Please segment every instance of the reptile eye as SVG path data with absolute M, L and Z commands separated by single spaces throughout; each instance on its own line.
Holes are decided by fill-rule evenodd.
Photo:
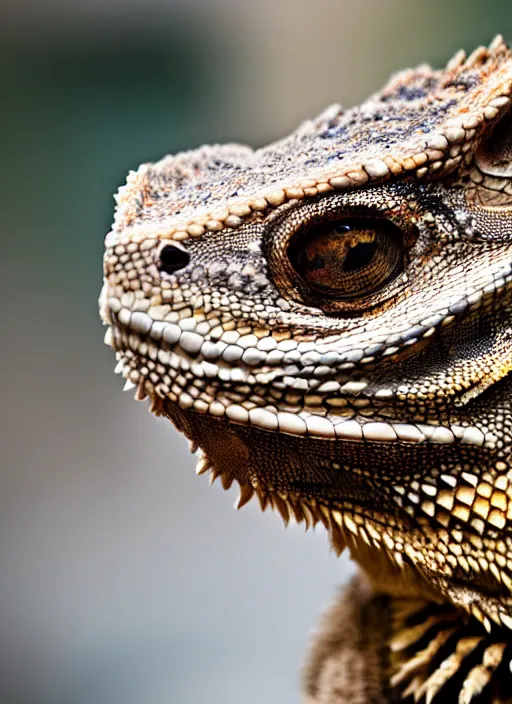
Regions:
M 352 218 L 315 225 L 298 234 L 291 242 L 288 253 L 292 265 L 312 294 L 316 292 L 336 300 L 351 300 L 365 297 L 378 291 L 395 278 L 403 270 L 403 237 L 401 231 L 389 221 L 376 218 L 372 219 Z

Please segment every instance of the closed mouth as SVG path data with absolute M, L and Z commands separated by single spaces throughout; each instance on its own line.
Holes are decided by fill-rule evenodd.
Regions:
M 251 346 L 244 349 L 220 340 L 211 340 L 196 332 L 167 321 L 153 321 L 147 314 L 113 305 L 109 311 L 110 326 L 105 341 L 116 349 L 119 362 L 116 369 L 143 394 L 169 400 L 183 409 L 227 419 L 231 422 L 267 431 L 305 437 L 365 443 L 386 443 L 454 445 L 459 444 L 495 449 L 497 436 L 468 422 L 444 423 L 437 421 L 412 422 L 408 419 L 391 420 L 379 418 L 379 407 L 385 406 L 388 392 L 384 389 L 378 390 L 370 401 L 376 416 L 370 416 L 360 409 L 371 404 L 368 398 L 362 399 L 359 393 L 366 384 L 350 377 L 349 370 L 341 383 L 330 380 L 318 385 L 318 393 L 332 394 L 331 408 L 309 406 L 295 410 L 279 410 L 268 390 L 281 372 L 268 364 L 271 355 Z M 252 392 L 245 399 L 241 391 L 264 383 L 267 389 L 258 396 Z M 274 357 L 276 366 L 282 359 L 285 352 Z M 267 366 L 260 366 L 264 358 Z

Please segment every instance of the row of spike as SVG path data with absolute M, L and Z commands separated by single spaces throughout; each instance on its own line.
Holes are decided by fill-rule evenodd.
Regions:
M 262 487 L 256 487 L 245 483 L 241 484 L 232 476 L 218 470 L 202 452 L 197 459 L 196 470 L 196 475 L 202 475 L 209 472 L 210 485 L 219 477 L 224 490 L 228 490 L 235 482 L 239 484 L 239 497 L 234 507 L 239 510 L 253 498 L 257 496 L 262 512 L 269 506 L 278 511 L 286 525 L 293 519 L 297 524 L 304 523 L 306 530 L 321 522 L 329 533 L 334 548 L 337 554 L 341 554 L 346 545 L 346 541 L 342 533 L 343 524 L 340 512 L 331 512 L 321 504 L 312 505 L 299 497 L 293 497 L 283 494 L 265 492 Z M 135 389 L 134 400 L 143 401 L 149 397 L 150 403 L 149 411 L 160 416 L 163 412 L 163 401 L 158 396 L 151 385 L 141 377 L 137 384 L 127 379 L 122 390 L 129 391 Z M 121 375 L 126 371 L 124 359 L 120 358 L 114 372 Z M 198 452 L 198 445 L 191 440 L 190 449 L 192 453 Z
M 269 493 L 261 487 L 245 483 L 239 483 L 236 478 L 221 471 L 214 466 L 208 457 L 201 453 L 197 459 L 196 472 L 199 476 L 209 472 L 210 484 L 213 484 L 218 477 L 224 489 L 228 489 L 236 482 L 239 486 L 239 496 L 234 506 L 238 511 L 256 497 L 263 512 L 269 507 L 279 512 L 286 526 L 291 521 L 304 524 L 306 530 L 313 528 L 320 522 L 330 534 L 332 544 L 337 554 L 341 554 L 346 545 L 346 540 L 343 534 L 341 515 L 338 511 L 329 511 L 325 506 L 313 501 L 306 501 L 300 497 L 276 492 Z M 194 451 L 198 449 L 193 445 L 190 450 Z
M 209 472 L 210 485 L 219 477 L 224 490 L 228 490 L 234 482 L 238 483 L 240 494 L 235 506 L 238 511 L 253 498 L 257 496 L 262 512 L 269 506 L 278 511 L 287 526 L 291 519 L 298 523 L 304 523 L 306 530 L 321 522 L 331 535 L 332 544 L 339 555 L 347 545 L 341 531 L 342 526 L 341 515 L 337 512 L 332 512 L 321 505 L 312 505 L 299 498 L 283 494 L 267 493 L 260 487 L 254 487 L 247 483 L 240 484 L 234 477 L 222 472 L 215 467 L 205 455 L 201 453 L 197 459 L 196 474 L 201 475 Z M 151 385 L 141 377 L 137 384 L 127 379 L 122 390 L 129 391 L 135 389 L 134 400 L 143 401 L 149 397 L 150 402 L 149 411 L 160 416 L 163 412 L 163 401 L 158 396 Z M 121 356 L 114 371 L 118 374 L 126 373 L 126 365 L 124 360 Z M 193 454 L 199 450 L 197 444 L 191 440 L 190 449 Z
M 200 475 L 210 472 L 210 485 L 219 477 L 224 490 L 229 489 L 234 482 L 238 483 L 240 494 L 235 506 L 238 511 L 253 498 L 257 496 L 262 512 L 269 506 L 278 511 L 286 526 L 293 519 L 297 524 L 304 523 L 306 530 L 315 527 L 317 523 L 321 523 L 329 533 L 331 543 L 337 555 L 341 555 L 347 544 L 346 531 L 360 536 L 355 523 L 349 516 L 345 516 L 338 511 L 332 510 L 313 500 L 307 501 L 298 496 L 291 496 L 285 493 L 267 492 L 261 487 L 245 483 L 241 484 L 232 476 L 217 469 L 205 455 L 201 453 L 198 458 L 196 466 L 196 473 Z M 128 391 L 135 390 L 134 398 L 138 401 L 143 401 L 148 397 L 150 402 L 149 410 L 156 415 L 164 415 L 164 402 L 157 394 L 151 383 L 141 377 L 136 384 L 127 378 L 123 390 Z M 116 374 L 121 374 L 125 377 L 130 368 L 120 353 L 118 353 L 118 362 L 114 370 Z M 191 453 L 197 453 L 198 447 L 193 440 L 190 445 Z
M 348 544 L 361 540 L 371 547 L 386 553 L 390 560 L 401 568 L 405 567 L 404 559 L 401 553 L 395 549 L 391 539 L 384 529 L 381 533 L 377 532 L 371 521 L 367 520 L 364 525 L 357 524 L 349 513 L 342 513 L 336 510 L 331 510 L 313 500 L 306 501 L 300 497 L 287 495 L 283 493 L 268 493 L 261 487 L 255 487 L 249 484 L 239 484 L 240 495 L 234 507 L 240 509 L 256 496 L 263 512 L 268 506 L 278 511 L 286 526 L 292 519 L 297 523 L 304 523 L 306 530 L 320 522 L 329 534 L 330 541 L 336 553 L 340 555 Z M 472 616 L 481 623 L 487 632 L 491 634 L 492 626 L 491 620 L 499 627 L 504 627 L 512 631 L 512 616 L 502 611 L 484 611 L 474 602 L 467 607 Z M 199 476 L 209 472 L 211 485 L 219 477 L 224 489 L 229 489 L 237 480 L 215 468 L 209 459 L 202 452 L 197 461 L 196 471 Z M 192 451 L 196 451 L 198 447 L 191 447 Z
M 281 492 L 266 492 L 263 487 L 245 483 L 241 484 L 232 476 L 224 473 L 214 466 L 208 458 L 201 453 L 196 463 L 196 473 L 200 475 L 210 472 L 210 485 L 219 477 L 224 489 L 229 489 L 234 482 L 238 483 L 240 494 L 235 506 L 238 510 L 256 496 L 263 512 L 269 506 L 279 512 L 286 526 L 292 520 L 298 524 L 303 522 L 306 530 L 321 523 L 329 533 L 331 545 L 338 556 L 343 552 L 351 535 L 364 540 L 369 546 L 380 547 L 380 536 L 374 533 L 372 541 L 362 527 L 357 525 L 349 514 L 343 514 L 339 511 L 329 509 L 324 505 L 314 500 L 307 501 L 298 496 L 294 496 Z M 119 350 L 115 373 L 123 375 L 126 379 L 123 390 L 128 391 L 135 390 L 134 396 L 136 401 L 143 401 L 148 397 L 150 402 L 149 410 L 157 416 L 165 414 L 164 401 L 157 394 L 151 382 L 141 377 L 136 383 L 126 378 L 131 368 Z M 193 454 L 199 449 L 192 440 L 190 449 Z M 395 553 L 395 561 L 401 556 Z

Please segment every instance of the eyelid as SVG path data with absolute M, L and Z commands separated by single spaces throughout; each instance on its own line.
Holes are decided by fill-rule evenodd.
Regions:
M 409 253 L 417 241 L 419 234 L 411 208 L 411 199 L 401 194 L 397 187 L 385 199 L 379 188 L 346 192 L 288 206 L 266 223 L 262 244 L 262 248 L 268 263 L 268 270 L 274 284 L 283 298 L 303 307 L 305 314 L 310 313 L 349 317 L 363 314 L 390 305 L 403 293 L 408 282 Z M 295 271 L 288 257 L 289 244 L 297 234 L 322 223 L 332 223 L 351 218 L 367 219 L 381 226 L 395 226 L 400 233 L 403 246 L 403 271 L 385 289 L 362 299 L 340 301 L 323 296 L 313 296 Z M 378 208 L 379 204 L 385 204 L 386 208 Z

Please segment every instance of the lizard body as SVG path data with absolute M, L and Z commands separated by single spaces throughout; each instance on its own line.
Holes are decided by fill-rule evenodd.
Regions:
M 503 703 L 512 701 L 512 532 L 512 241 L 510 221 L 512 206 L 512 54 L 499 36 L 488 49 L 481 47 L 468 57 L 460 51 L 442 72 L 424 66 L 395 75 L 384 89 L 359 107 L 345 111 L 335 105 L 282 141 L 256 151 L 237 145 L 206 147 L 141 166 L 118 192 L 115 224 L 106 239 L 101 313 L 121 372 L 141 400 L 149 396 L 153 412 L 167 416 L 200 450 L 198 472 L 220 477 L 224 487 L 239 482 L 241 506 L 254 496 L 279 511 L 284 519 L 324 524 L 338 553 L 347 546 L 364 573 L 335 607 L 312 650 L 305 671 L 305 690 L 310 704 L 395 701 Z

